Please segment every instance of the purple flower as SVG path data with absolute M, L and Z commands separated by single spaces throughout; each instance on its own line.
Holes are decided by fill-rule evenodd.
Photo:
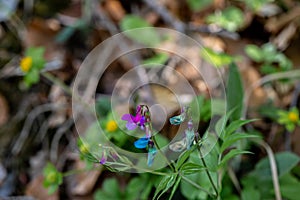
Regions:
M 102 156 L 99 162 L 101 165 L 105 164 L 107 160 L 107 156 L 105 152 L 102 152 Z
M 130 114 L 124 114 L 121 119 L 125 121 L 127 121 L 126 128 L 129 130 L 133 130 L 138 126 L 140 126 L 142 130 L 143 128 L 144 130 L 144 126 L 146 121 L 145 117 L 138 113 L 137 112 L 136 116 L 134 116 Z

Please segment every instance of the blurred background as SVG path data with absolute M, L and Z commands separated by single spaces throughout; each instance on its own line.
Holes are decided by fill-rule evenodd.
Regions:
M 136 104 L 144 99 L 152 104 L 159 104 L 166 107 L 166 116 L 171 117 L 180 112 L 180 104 L 175 100 L 178 96 L 187 102 L 200 106 L 200 119 L 196 122 L 199 126 L 198 130 L 201 135 L 209 125 L 211 117 L 211 96 L 220 96 L 222 83 L 228 80 L 228 65 L 233 62 L 237 64 L 241 81 L 232 84 L 242 86 L 231 87 L 226 91 L 232 94 L 244 94 L 244 108 L 241 112 L 241 117 L 249 119 L 256 118 L 261 120 L 251 123 L 243 130 L 260 136 L 272 149 L 275 155 L 279 171 L 280 190 L 284 199 L 299 200 L 300 176 L 299 156 L 300 152 L 299 103 L 300 83 L 300 39 L 299 35 L 300 19 L 300 2 L 296 0 L 136 0 L 129 1 L 123 0 L 0 0 L 0 198 L 15 196 L 26 199 L 151 199 L 161 178 L 157 175 L 145 174 L 113 173 L 98 164 L 94 165 L 81 154 L 86 151 L 79 141 L 72 114 L 72 88 L 77 73 L 84 59 L 98 44 L 116 34 L 133 28 L 154 27 L 168 28 L 184 33 L 200 43 L 203 48 L 185 48 L 181 56 L 157 50 L 144 49 L 122 57 L 109 66 L 97 84 L 95 109 L 100 118 L 100 125 L 106 132 L 109 139 L 122 148 L 132 150 L 133 137 L 123 134 L 119 126 L 126 126 L 114 118 L 110 103 L 110 97 L 116 86 L 121 95 L 127 96 L 133 83 L 124 80 L 116 85 L 120 77 L 135 66 L 142 64 L 150 65 L 145 68 L 151 80 L 163 79 L 166 86 L 178 89 L 179 94 L 175 94 L 167 88 L 154 84 L 133 95 L 131 108 L 135 109 Z M 222 199 L 275 199 L 272 179 L 268 163 L 268 155 L 263 147 L 250 143 L 244 144 L 254 154 L 243 156 L 229 168 L 234 175 L 226 174 L 223 179 Z M 181 182 L 172 199 L 212 199 L 201 191 L 185 183 Z M 161 41 L 152 31 L 144 35 L 127 35 L 129 39 L 146 45 L 157 42 L 161 45 L 169 45 L 175 49 L 180 45 L 170 41 Z M 161 128 L 159 143 L 166 145 L 176 134 L 177 129 L 170 125 L 168 120 L 161 125 L 159 116 L 153 123 Z M 57 184 L 49 195 L 46 179 L 57 170 L 63 173 L 63 181 L 56 177 Z M 186 95 L 176 73 L 180 73 L 186 79 L 198 97 Z M 206 82 L 195 68 L 186 59 L 198 64 L 205 70 Z M 164 68 L 157 68 L 153 64 L 172 66 L 174 72 Z M 201 177 L 196 176 L 192 178 L 202 184 Z M 119 111 L 125 108 L 125 104 L 114 108 Z M 224 80 L 217 78 L 216 68 Z M 169 191 L 160 199 L 168 199 Z M 119 48 L 127 48 L 125 41 Z M 32 63 L 34 70 L 26 69 Z M 233 104 L 243 101 L 242 96 L 239 102 L 229 102 Z M 32 61 L 25 60 L 30 56 Z M 43 69 L 38 68 L 39 63 Z

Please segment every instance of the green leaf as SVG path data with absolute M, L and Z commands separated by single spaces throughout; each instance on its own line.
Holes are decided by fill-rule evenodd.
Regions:
M 241 194 L 242 200 L 259 200 L 261 199 L 260 194 L 258 190 L 251 187 L 252 188 L 247 188 L 243 189 L 242 193 Z
M 277 52 L 276 47 L 271 43 L 267 43 L 263 45 L 262 44 L 261 50 L 262 48 L 264 59 L 265 61 L 270 63 L 275 61 L 275 59 Z
M 54 193 L 55 193 L 58 188 L 58 185 L 50 185 L 48 189 L 48 195 L 50 195 Z
M 226 164 L 227 162 L 228 161 L 235 156 L 242 154 L 250 153 L 252 152 L 236 149 L 234 149 L 232 150 L 223 157 L 219 165 L 219 167 L 220 167 Z
M 199 11 L 204 9 L 210 6 L 211 4 L 212 6 L 213 0 L 187 0 L 187 1 L 189 8 L 193 10 L 194 11 Z
M 263 5 L 264 5 L 269 2 L 271 2 L 274 0 L 239 0 L 242 1 L 244 4 L 245 2 L 247 6 L 254 11 L 259 11 Z
M 256 62 L 262 62 L 264 60 L 264 56 L 262 51 L 258 46 L 254 45 L 248 45 L 245 47 L 245 51 L 246 53 L 250 58 Z
M 192 147 L 192 148 L 183 152 L 184 153 L 181 153 L 176 163 L 176 169 L 178 170 L 186 161 L 189 157 L 191 153 L 192 153 L 195 148 L 196 145 L 195 145 L 193 146 Z
M 300 160 L 300 157 L 297 155 L 293 153 L 289 152 L 280 152 L 275 155 L 276 165 L 277 163 L 278 173 L 279 177 L 280 177 L 288 173 L 291 169 L 297 165 Z M 268 157 L 267 157 L 263 159 L 256 164 L 255 169 L 252 173 L 254 175 L 258 177 L 263 180 L 266 179 L 272 179 L 270 166 L 269 159 Z
M 201 165 L 194 163 L 186 163 L 184 164 L 183 164 L 180 171 L 183 172 L 181 173 L 185 175 L 189 174 L 198 173 L 196 172 L 202 171 L 206 168 L 203 167 L 203 165 Z
M 32 68 L 35 69 L 40 70 L 44 68 L 45 63 L 46 63 L 44 58 L 45 48 L 43 47 L 28 47 L 30 48 L 26 49 L 25 55 L 31 57 L 32 59 Z
M 283 197 L 288 199 L 291 200 L 297 200 L 299 199 L 299 195 L 300 181 L 295 177 L 290 174 L 286 174 L 280 178 L 280 190 Z
M 205 96 L 200 95 L 196 97 L 195 97 L 192 102 L 191 101 L 189 108 L 190 106 L 190 111 L 194 122 L 195 121 L 199 121 L 201 116 L 201 120 L 202 120 L 206 122 L 211 119 L 211 106 L 212 102 L 204 97 Z M 199 111 L 200 113 L 200 118 L 199 115 Z
M 206 19 L 207 22 L 216 24 L 221 27 L 228 30 L 233 32 L 240 28 L 243 25 L 244 21 L 244 16 L 242 11 L 238 8 L 233 6 L 230 6 L 220 12 L 213 14 L 209 15 Z
M 145 66 L 146 67 L 154 67 L 158 65 L 159 66 L 165 64 L 169 58 L 169 55 L 165 53 L 159 53 L 154 56 L 143 61 L 143 63 Z
M 53 194 L 58 188 L 61 183 L 62 185 L 63 178 L 62 173 L 60 173 L 52 163 L 46 163 L 48 164 L 44 167 L 43 172 L 44 179 L 43 183 L 44 187 L 48 188 L 48 194 Z
M 266 74 L 270 74 L 279 72 L 278 71 L 278 69 L 274 66 L 270 64 L 263 64 L 260 68 L 261 73 Z
M 134 200 L 141 199 L 141 194 L 147 192 L 149 194 L 150 191 L 147 183 L 146 181 L 148 180 L 141 178 L 143 177 L 136 177 L 132 179 L 131 179 L 129 183 L 126 187 L 126 200 Z M 151 190 L 151 187 L 150 188 Z
M 119 185 L 116 179 L 114 178 L 107 178 L 109 179 L 105 179 L 105 180 L 103 183 L 102 189 L 96 191 L 94 195 L 94 199 L 99 200 L 112 200 L 110 199 L 121 200 L 122 198 L 122 194 L 120 190 Z
M 242 113 L 243 105 L 244 92 L 243 91 L 243 85 L 241 79 L 240 73 L 239 73 L 237 65 L 235 63 L 231 63 L 229 66 L 229 74 L 227 82 L 227 92 L 226 94 L 228 107 L 228 111 L 235 109 L 234 110 L 230 118 L 231 120 L 232 121 L 240 119 Z
M 152 27 L 148 22 L 138 16 L 134 15 L 126 15 L 122 20 L 120 24 L 121 30 L 123 31 L 127 31 L 129 32 L 124 32 L 125 35 L 131 39 L 145 45 L 156 45 L 160 43 L 160 38 L 158 34 L 155 30 L 154 28 L 140 29 L 134 31 L 130 31 L 130 30 L 139 28 Z
M 235 131 L 237 130 L 244 125 L 254 121 L 257 119 L 245 120 L 237 119 L 239 120 L 236 120 L 232 122 L 227 126 L 229 127 L 226 127 L 225 131 L 224 140 L 226 140 L 226 137 L 230 136 Z
M 159 199 L 161 196 L 162 195 L 166 192 L 167 192 L 169 188 L 171 188 L 174 184 L 176 180 L 177 174 L 172 174 L 174 175 L 165 176 L 162 178 L 157 188 L 156 189 L 153 199 Z
M 182 179 L 180 186 L 180 190 L 185 198 L 188 199 L 194 200 L 197 199 L 208 199 L 208 194 L 204 191 L 199 189 L 192 185 L 184 179 Z M 207 175 L 204 171 L 202 171 L 196 174 L 185 175 L 186 178 L 208 191 L 212 191 L 213 189 L 209 179 Z M 210 173 L 215 184 L 216 184 L 217 180 L 217 173 Z
M 223 143 L 220 150 L 221 153 L 226 149 L 236 142 L 237 141 L 242 139 L 257 138 L 261 138 L 257 135 L 253 135 L 245 133 L 235 133 L 235 134 L 228 136 Z
M 235 60 L 235 58 L 225 53 L 219 52 L 217 52 L 209 48 L 205 47 L 206 48 L 201 49 L 200 53 L 204 60 L 216 67 L 219 68 L 223 66 L 227 65 L 231 63 Z
M 170 196 L 169 195 L 169 200 L 172 200 L 172 198 L 174 195 L 178 187 L 180 182 L 181 182 L 181 176 L 177 176 L 176 182 L 175 183 L 172 189 Z

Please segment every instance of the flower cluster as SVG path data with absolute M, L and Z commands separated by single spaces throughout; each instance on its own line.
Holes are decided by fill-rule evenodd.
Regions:
M 197 134 L 194 130 L 193 125 L 193 123 L 191 117 L 188 111 L 188 107 L 184 107 L 181 112 L 181 114 L 173 117 L 169 120 L 172 125 L 179 125 L 184 122 L 188 117 L 189 119 L 189 120 L 187 124 L 187 128 L 184 132 L 184 137 L 180 140 L 173 143 L 169 145 L 169 147 L 172 151 L 179 152 L 183 151 L 185 149 L 190 149 L 194 142 Z
M 140 127 L 141 130 L 145 131 L 145 134 L 146 135 L 134 142 L 134 146 L 139 149 L 147 149 L 148 153 L 148 157 L 147 164 L 148 166 L 152 166 L 154 160 L 155 154 L 156 156 L 157 151 L 152 138 L 152 130 L 150 112 L 147 106 L 145 105 L 138 105 L 136 109 L 136 115 L 134 116 L 130 114 L 124 114 L 121 119 L 127 121 L 126 128 L 129 130 L 133 130 L 137 127 Z
M 33 84 L 37 83 L 39 80 L 39 72 L 43 69 L 45 64 L 44 55 L 45 49 L 41 47 L 31 47 L 26 50 L 25 55 L 21 60 L 20 63 L 20 68 L 21 70 L 24 74 L 24 82 L 27 87 L 29 87 Z
M 56 167 L 53 164 L 49 163 L 45 166 L 45 167 L 43 171 L 44 180 L 43 183 L 44 187 L 48 188 L 48 193 L 51 194 L 55 192 L 58 188 L 61 183 L 62 185 L 63 177 L 63 176 L 61 172 L 57 171 Z
M 121 119 L 127 121 L 126 128 L 129 130 L 133 130 L 137 127 L 139 127 L 143 130 L 145 126 L 146 121 L 146 117 L 142 115 L 142 106 L 138 106 L 136 110 L 136 114 L 135 116 L 130 114 L 124 114 Z
M 102 148 L 102 155 L 100 160 L 99 161 L 100 164 L 102 165 L 106 164 L 106 163 L 108 159 L 109 158 L 115 161 L 121 157 L 119 155 L 112 147 L 106 146 L 99 144 L 100 148 Z
M 288 111 L 286 111 L 282 110 L 278 111 L 278 117 L 279 115 L 278 122 L 278 123 L 284 125 L 288 131 L 292 132 L 298 124 L 299 125 L 300 125 L 299 114 L 299 113 L 298 109 L 294 107 Z

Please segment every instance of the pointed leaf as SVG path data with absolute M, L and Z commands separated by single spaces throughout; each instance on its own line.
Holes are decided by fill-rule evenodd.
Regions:
M 183 164 L 181 168 L 181 172 L 185 175 L 196 173 L 200 171 L 202 171 L 206 168 L 201 165 L 194 163 L 186 163 L 184 164 Z
M 237 65 L 235 63 L 231 63 L 229 66 L 229 75 L 227 83 L 227 92 L 226 94 L 228 107 L 228 111 L 235 109 L 231 116 L 231 121 L 235 120 L 240 119 L 242 113 L 243 105 L 244 92 L 243 91 L 243 85 L 241 79 L 240 73 L 239 73 Z
M 239 128 L 246 124 L 256 120 L 257 119 L 243 120 L 237 119 L 239 120 L 234 121 L 228 125 L 228 126 L 225 131 L 225 135 L 224 140 L 226 140 L 226 137 L 230 135 Z
M 172 198 L 174 195 L 178 187 L 181 180 L 181 176 L 177 176 L 176 182 L 175 183 L 172 189 L 170 196 L 169 195 L 169 200 L 172 200 Z
M 234 149 L 232 150 L 227 154 L 223 157 L 221 163 L 220 162 L 219 167 L 225 165 L 227 162 L 228 161 L 232 158 L 237 155 L 249 153 L 252 153 L 248 151 L 245 151 L 237 149 Z
M 153 199 L 159 199 L 159 197 L 163 194 L 171 187 L 172 187 L 176 180 L 177 174 L 173 174 L 175 175 L 164 176 L 161 180 L 157 188 L 156 189 Z M 159 196 L 156 195 L 160 194 L 159 195 Z
M 255 138 L 261 138 L 257 135 L 253 135 L 245 133 L 235 133 L 235 134 L 228 136 L 223 143 L 220 150 L 221 153 L 227 148 L 229 147 L 237 141 L 242 139 Z

